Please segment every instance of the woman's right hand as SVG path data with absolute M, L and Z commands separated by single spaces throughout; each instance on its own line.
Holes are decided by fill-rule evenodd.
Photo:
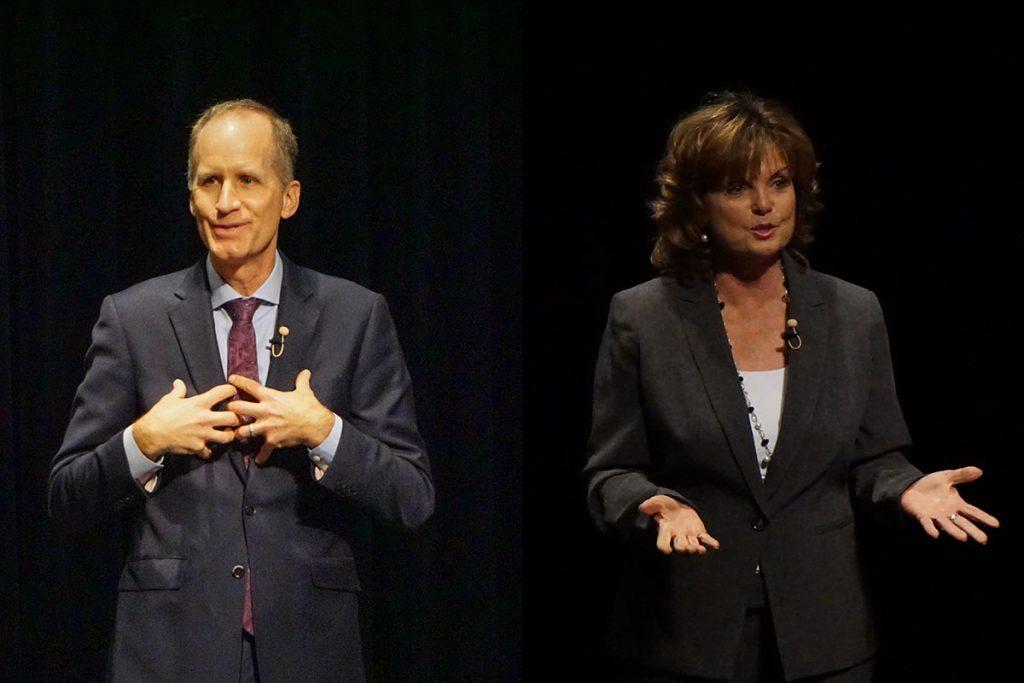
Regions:
M 659 494 L 648 499 L 639 506 L 639 510 L 655 520 L 659 527 L 657 546 L 662 553 L 667 554 L 674 552 L 704 555 L 708 548 L 716 550 L 720 547 L 719 542 L 707 532 L 702 520 L 693 508 L 668 496 Z

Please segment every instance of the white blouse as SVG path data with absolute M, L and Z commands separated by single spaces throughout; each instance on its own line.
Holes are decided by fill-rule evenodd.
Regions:
M 785 367 L 776 370 L 760 371 L 739 371 L 750 402 L 760 422 L 771 449 L 775 450 L 781 418 L 785 384 Z M 753 425 L 753 421 L 749 420 L 759 471 L 763 480 L 766 472 L 759 464 L 764 455 L 764 450 L 760 444 L 761 437 Z

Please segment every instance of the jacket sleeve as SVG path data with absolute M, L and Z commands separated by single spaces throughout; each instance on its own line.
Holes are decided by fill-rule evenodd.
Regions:
M 72 528 L 87 527 L 103 518 L 144 501 L 147 496 L 131 475 L 123 444 L 123 431 L 137 418 L 132 364 L 126 341 L 113 298 L 104 298 L 98 322 L 93 329 L 91 345 L 86 355 L 85 376 L 75 394 L 70 421 L 61 447 L 51 463 L 48 487 L 48 508 L 53 519 Z
M 635 530 L 651 526 L 651 519 L 639 511 L 639 505 L 654 495 L 663 494 L 692 506 L 692 502 L 674 490 L 658 486 L 649 479 L 650 457 L 641 396 L 640 362 L 637 332 L 629 322 L 629 307 L 619 294 L 612 299 L 608 320 L 600 347 L 595 371 L 592 427 L 588 448 L 589 458 L 583 472 L 587 490 L 589 512 L 600 530 L 625 537 Z
M 923 476 L 922 472 L 908 462 L 903 453 L 910 447 L 910 435 L 903 418 L 895 387 L 888 337 L 882 312 L 876 297 L 871 294 L 870 329 L 871 359 L 868 370 L 869 394 L 856 442 L 856 458 L 851 468 L 851 488 L 856 500 L 878 521 L 884 524 L 897 525 L 902 522 L 902 513 L 899 501 L 901 494 L 913 483 Z
M 392 319 L 383 296 L 378 295 L 372 306 L 361 344 L 351 387 L 351 408 L 344 425 L 334 457 L 319 483 L 341 496 L 369 509 L 385 522 L 413 529 L 421 525 L 431 516 L 434 506 L 434 489 L 424 443 L 417 429 L 412 387 Z

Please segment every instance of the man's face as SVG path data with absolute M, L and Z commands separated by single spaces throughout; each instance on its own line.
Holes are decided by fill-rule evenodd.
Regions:
M 248 264 L 273 266 L 280 220 L 294 214 L 298 208 L 299 183 L 293 180 L 284 187 L 274 165 L 277 152 L 269 119 L 260 113 L 241 110 L 228 112 L 209 121 L 200 131 L 195 146 L 196 172 L 190 196 L 190 211 L 196 219 L 199 234 L 215 263 L 234 268 Z

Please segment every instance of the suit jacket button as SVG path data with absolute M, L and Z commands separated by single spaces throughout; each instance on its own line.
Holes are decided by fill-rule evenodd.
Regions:
M 255 510 L 254 506 L 250 505 L 246 505 L 244 508 L 244 514 L 248 516 L 253 516 L 255 512 Z
M 237 579 L 241 579 L 244 575 L 246 569 L 241 565 L 235 565 L 232 569 L 232 576 Z
M 753 530 L 757 531 L 761 531 L 765 528 L 767 524 L 767 520 L 763 518 L 758 518 L 752 525 Z

